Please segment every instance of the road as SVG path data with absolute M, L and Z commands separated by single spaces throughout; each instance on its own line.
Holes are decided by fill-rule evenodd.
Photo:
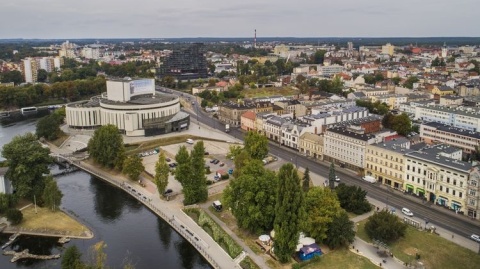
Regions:
M 400 209 L 404 207 L 411 209 L 415 216 L 415 220 L 419 221 L 422 226 L 425 226 L 425 220 L 428 220 L 430 225 L 441 227 L 454 233 L 462 236 L 469 237 L 472 233 L 480 234 L 480 222 L 472 220 L 467 217 L 429 203 L 423 203 L 420 199 L 404 194 L 401 192 L 388 190 L 378 184 L 372 184 L 364 181 L 352 171 L 340 168 L 336 166 L 336 173 L 341 179 L 343 183 L 360 187 L 368 192 L 368 196 L 383 203 L 387 206 L 396 208 L 399 215 L 401 215 Z M 298 167 L 308 168 L 312 172 L 327 178 L 329 173 L 329 164 L 323 162 L 319 162 L 301 155 L 297 151 L 284 147 L 270 141 L 269 146 L 269 152 L 274 155 L 285 160 L 290 161 Z M 167 89 L 167 92 L 188 97 L 194 102 L 195 110 L 200 116 L 188 110 L 183 110 L 191 115 L 191 120 L 200 122 L 212 128 L 224 131 L 225 126 L 215 118 L 211 117 L 201 109 L 198 109 L 200 104 L 196 103 L 196 97 L 191 95 L 173 90 Z M 243 140 L 244 133 L 237 128 L 231 128 L 230 135 L 238 139 Z

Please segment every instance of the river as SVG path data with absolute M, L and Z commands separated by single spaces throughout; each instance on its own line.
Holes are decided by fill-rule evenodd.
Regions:
M 136 269 L 161 268 L 183 268 L 187 269 L 211 267 L 189 242 L 185 240 L 165 222 L 128 194 L 84 172 L 77 172 L 56 178 L 57 182 L 63 194 L 62 207 L 67 211 L 72 213 L 93 231 L 95 235 L 94 239 L 86 240 L 75 239 L 65 246 L 76 245 L 83 254 L 82 259 L 88 260 L 90 247 L 100 241 L 106 242 L 107 265 L 111 268 L 122 268 L 126 262 L 132 263 Z M 56 244 L 56 240 L 43 237 L 32 237 L 22 236 L 8 249 L 21 250 L 28 248 L 33 254 L 50 254 L 61 253 L 65 249 Z M 0 268 L 4 269 L 13 268 L 60 268 L 61 259 L 48 261 L 28 260 L 20 261 L 14 264 L 10 263 L 10 256 L 1 256 L 0 257 Z M 9 142 L 13 136 L 35 130 L 35 121 L 25 121 L 13 125 L 5 126 L 0 126 L 0 147 Z M 8 236 L 0 235 L 0 241 L 3 245 Z

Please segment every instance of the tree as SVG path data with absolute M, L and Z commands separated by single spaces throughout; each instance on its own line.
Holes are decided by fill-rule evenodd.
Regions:
M 169 168 L 164 151 L 161 151 L 157 162 L 155 166 L 155 178 L 154 176 L 156 186 L 158 191 L 160 195 L 164 195 L 167 185 L 168 187 Z
M 399 77 L 394 77 L 391 79 L 393 83 L 397 86 L 400 84 L 401 80 L 401 78 Z
M 284 263 L 289 261 L 291 256 L 294 252 L 297 244 L 300 230 L 300 227 L 305 215 L 304 211 L 303 194 L 300 186 L 300 182 L 297 171 L 292 164 L 288 163 L 283 165 L 280 169 L 278 174 L 277 195 L 275 210 L 275 218 L 274 222 L 275 238 L 274 244 L 275 254 L 279 259 L 280 262 Z
M 46 81 L 48 77 L 48 72 L 44 69 L 39 69 L 37 75 L 37 81 L 40 82 L 46 82 Z
M 350 220 L 348 214 L 343 210 L 334 217 L 332 222 L 328 225 L 328 229 L 326 234 L 326 238 L 324 241 L 329 247 L 329 248 L 333 249 L 350 245 L 354 241 L 355 237 L 355 232 L 354 228 L 355 226 L 354 222 Z
M 318 241 L 322 241 L 326 239 L 329 225 L 337 214 L 342 211 L 340 204 L 334 192 L 329 189 L 320 187 L 312 187 L 307 193 L 305 199 L 305 209 L 307 217 L 303 223 L 303 230 Z
M 52 141 L 58 138 L 62 132 L 61 133 L 60 127 L 63 122 L 63 118 L 60 114 L 56 113 L 54 113 L 40 119 L 37 123 L 36 128 L 36 136 L 39 138 L 43 137 L 48 140 Z
M 268 141 L 266 137 L 262 135 L 252 131 L 249 131 L 245 136 L 244 143 L 245 141 L 245 145 L 244 147 L 249 156 L 254 159 L 258 159 L 260 160 L 264 158 L 268 153 Z
M 63 195 L 61 191 L 59 189 L 56 182 L 51 175 L 46 178 L 45 188 L 42 197 L 45 204 L 48 207 L 53 211 L 55 212 L 60 206 Z
M 310 180 L 309 169 L 308 166 L 305 170 L 304 175 L 302 181 L 302 188 L 305 193 L 308 192 L 308 191 L 310 187 Z
M 145 169 L 144 164 L 143 166 L 142 159 L 136 154 L 135 154 L 128 157 L 124 160 L 123 166 L 122 173 L 126 174 L 130 179 L 136 181 L 140 175 Z
M 81 253 L 75 245 L 68 247 L 65 251 L 62 258 L 61 264 L 61 268 L 64 269 L 79 269 L 84 268 L 84 266 L 81 260 L 82 253 L 81 255 Z
M 398 115 L 394 117 L 393 122 L 391 128 L 401 135 L 404 136 L 408 135 L 412 130 L 412 123 L 410 117 L 405 113 L 400 114 L 402 115 Z
M 185 195 L 185 199 L 184 204 L 190 204 L 207 201 L 208 195 L 208 190 L 206 181 L 205 170 L 205 162 L 204 157 L 205 149 L 203 141 L 198 141 L 194 146 L 191 155 L 191 166 L 193 171 L 191 178 L 191 185 L 189 186 L 192 190 L 193 195 L 192 199 L 187 199 L 187 195 Z
M 182 145 L 177 153 L 175 157 L 175 159 L 177 162 L 177 166 L 175 172 L 175 179 L 183 185 L 188 183 L 186 183 L 187 180 L 191 180 L 192 169 L 190 165 L 190 156 L 185 146 Z
M 329 178 L 328 176 L 329 182 L 329 187 L 332 191 L 335 187 L 335 178 L 336 180 L 335 167 L 333 162 L 332 162 L 329 169 Z
M 411 76 L 410 77 L 409 76 L 403 85 L 407 88 L 412 89 L 413 89 L 413 84 L 419 81 L 419 79 L 417 77 Z
M 259 233 L 273 229 L 273 223 L 275 215 L 275 209 L 277 178 L 274 172 L 264 168 L 263 163 L 259 160 L 250 160 L 240 176 L 231 181 L 224 191 L 223 199 L 226 206 L 230 208 L 237 221 L 239 227 L 255 233 Z
M 310 56 L 309 61 L 310 64 L 322 64 L 324 60 L 324 56 L 326 52 L 325 50 L 317 50 L 314 54 Z
M 336 191 L 341 207 L 347 211 L 352 212 L 359 215 L 371 211 L 371 206 L 367 199 L 366 200 L 367 191 L 364 190 L 357 186 L 348 186 L 342 183 L 337 186 Z
M 1 79 L 0 81 L 3 83 L 14 82 L 15 86 L 24 82 L 24 78 L 21 72 L 16 70 L 12 70 L 14 71 L 10 71 L 1 73 Z
M 365 230 L 368 236 L 372 239 L 380 240 L 387 243 L 394 241 L 404 236 L 406 232 L 407 224 L 403 223 L 400 218 L 386 210 L 382 210 L 369 217 L 365 225 Z
M 16 225 L 20 223 L 23 219 L 23 215 L 21 211 L 17 209 L 13 208 L 11 208 L 7 210 L 6 215 L 7 219 L 12 225 Z
M 52 158 L 49 156 L 50 150 L 41 146 L 34 135 L 32 133 L 28 133 L 22 136 L 15 136 L 10 143 L 4 145 L 1 154 L 6 160 L 7 166 L 9 167 L 6 174 L 6 178 L 10 179 L 18 197 L 25 198 L 33 200 L 34 196 L 40 197 L 43 192 L 45 184 L 44 175 L 50 173 L 48 166 L 53 162 Z
M 90 154 L 96 162 L 104 166 L 111 168 L 115 167 L 122 168 L 123 162 L 125 158 L 125 150 L 122 137 L 117 127 L 110 124 L 102 126 L 94 132 L 93 136 L 90 140 L 88 144 L 88 149 Z
M 229 152 L 227 154 L 227 158 L 231 159 L 235 159 L 237 155 L 238 155 L 242 152 L 243 148 L 241 146 L 237 145 L 230 145 L 229 148 Z

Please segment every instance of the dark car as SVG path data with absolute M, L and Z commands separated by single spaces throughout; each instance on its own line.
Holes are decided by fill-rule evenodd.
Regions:
M 168 163 L 169 161 L 170 163 L 171 159 L 167 157 L 166 160 Z
M 164 193 L 164 195 L 167 195 L 172 193 L 174 191 L 171 189 L 167 189 Z
M 174 168 L 178 165 L 175 163 L 170 163 L 169 166 L 170 168 Z
M 209 152 L 205 152 L 204 155 L 209 155 Z
M 217 158 L 214 162 L 214 164 L 218 164 L 220 162 Z
M 218 165 L 221 167 L 223 167 L 225 164 L 223 162 Z
M 216 159 L 213 159 L 209 162 L 211 163 L 215 163 Z

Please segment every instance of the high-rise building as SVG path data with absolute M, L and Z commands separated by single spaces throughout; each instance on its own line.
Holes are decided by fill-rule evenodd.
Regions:
M 349 52 L 350 51 L 354 50 L 353 49 L 353 43 L 352 42 L 348 42 L 347 44 Z
M 36 60 L 31 58 L 27 58 L 23 60 L 23 68 L 22 68 L 25 80 L 25 82 L 29 83 L 33 83 L 37 81 L 38 65 Z
M 76 57 L 75 50 L 75 44 L 71 43 L 70 44 L 68 40 L 66 42 L 62 43 L 61 48 L 59 51 L 59 56 L 62 57 L 70 58 L 74 58 Z
M 383 45 L 381 49 L 382 49 L 382 54 L 387 54 L 391 56 L 395 53 L 394 52 L 395 46 L 389 43 L 385 44 L 387 45 Z
M 98 48 L 94 48 L 86 47 L 82 49 L 81 54 L 84 58 L 89 59 L 98 59 L 100 55 L 100 52 Z
M 162 65 L 158 69 L 159 78 L 162 78 L 166 76 L 170 76 L 174 77 L 178 80 L 185 80 L 203 78 L 208 78 L 208 69 L 207 62 L 204 50 L 204 45 L 201 43 L 195 43 L 186 48 L 178 49 L 174 49 L 172 53 L 164 60 Z

